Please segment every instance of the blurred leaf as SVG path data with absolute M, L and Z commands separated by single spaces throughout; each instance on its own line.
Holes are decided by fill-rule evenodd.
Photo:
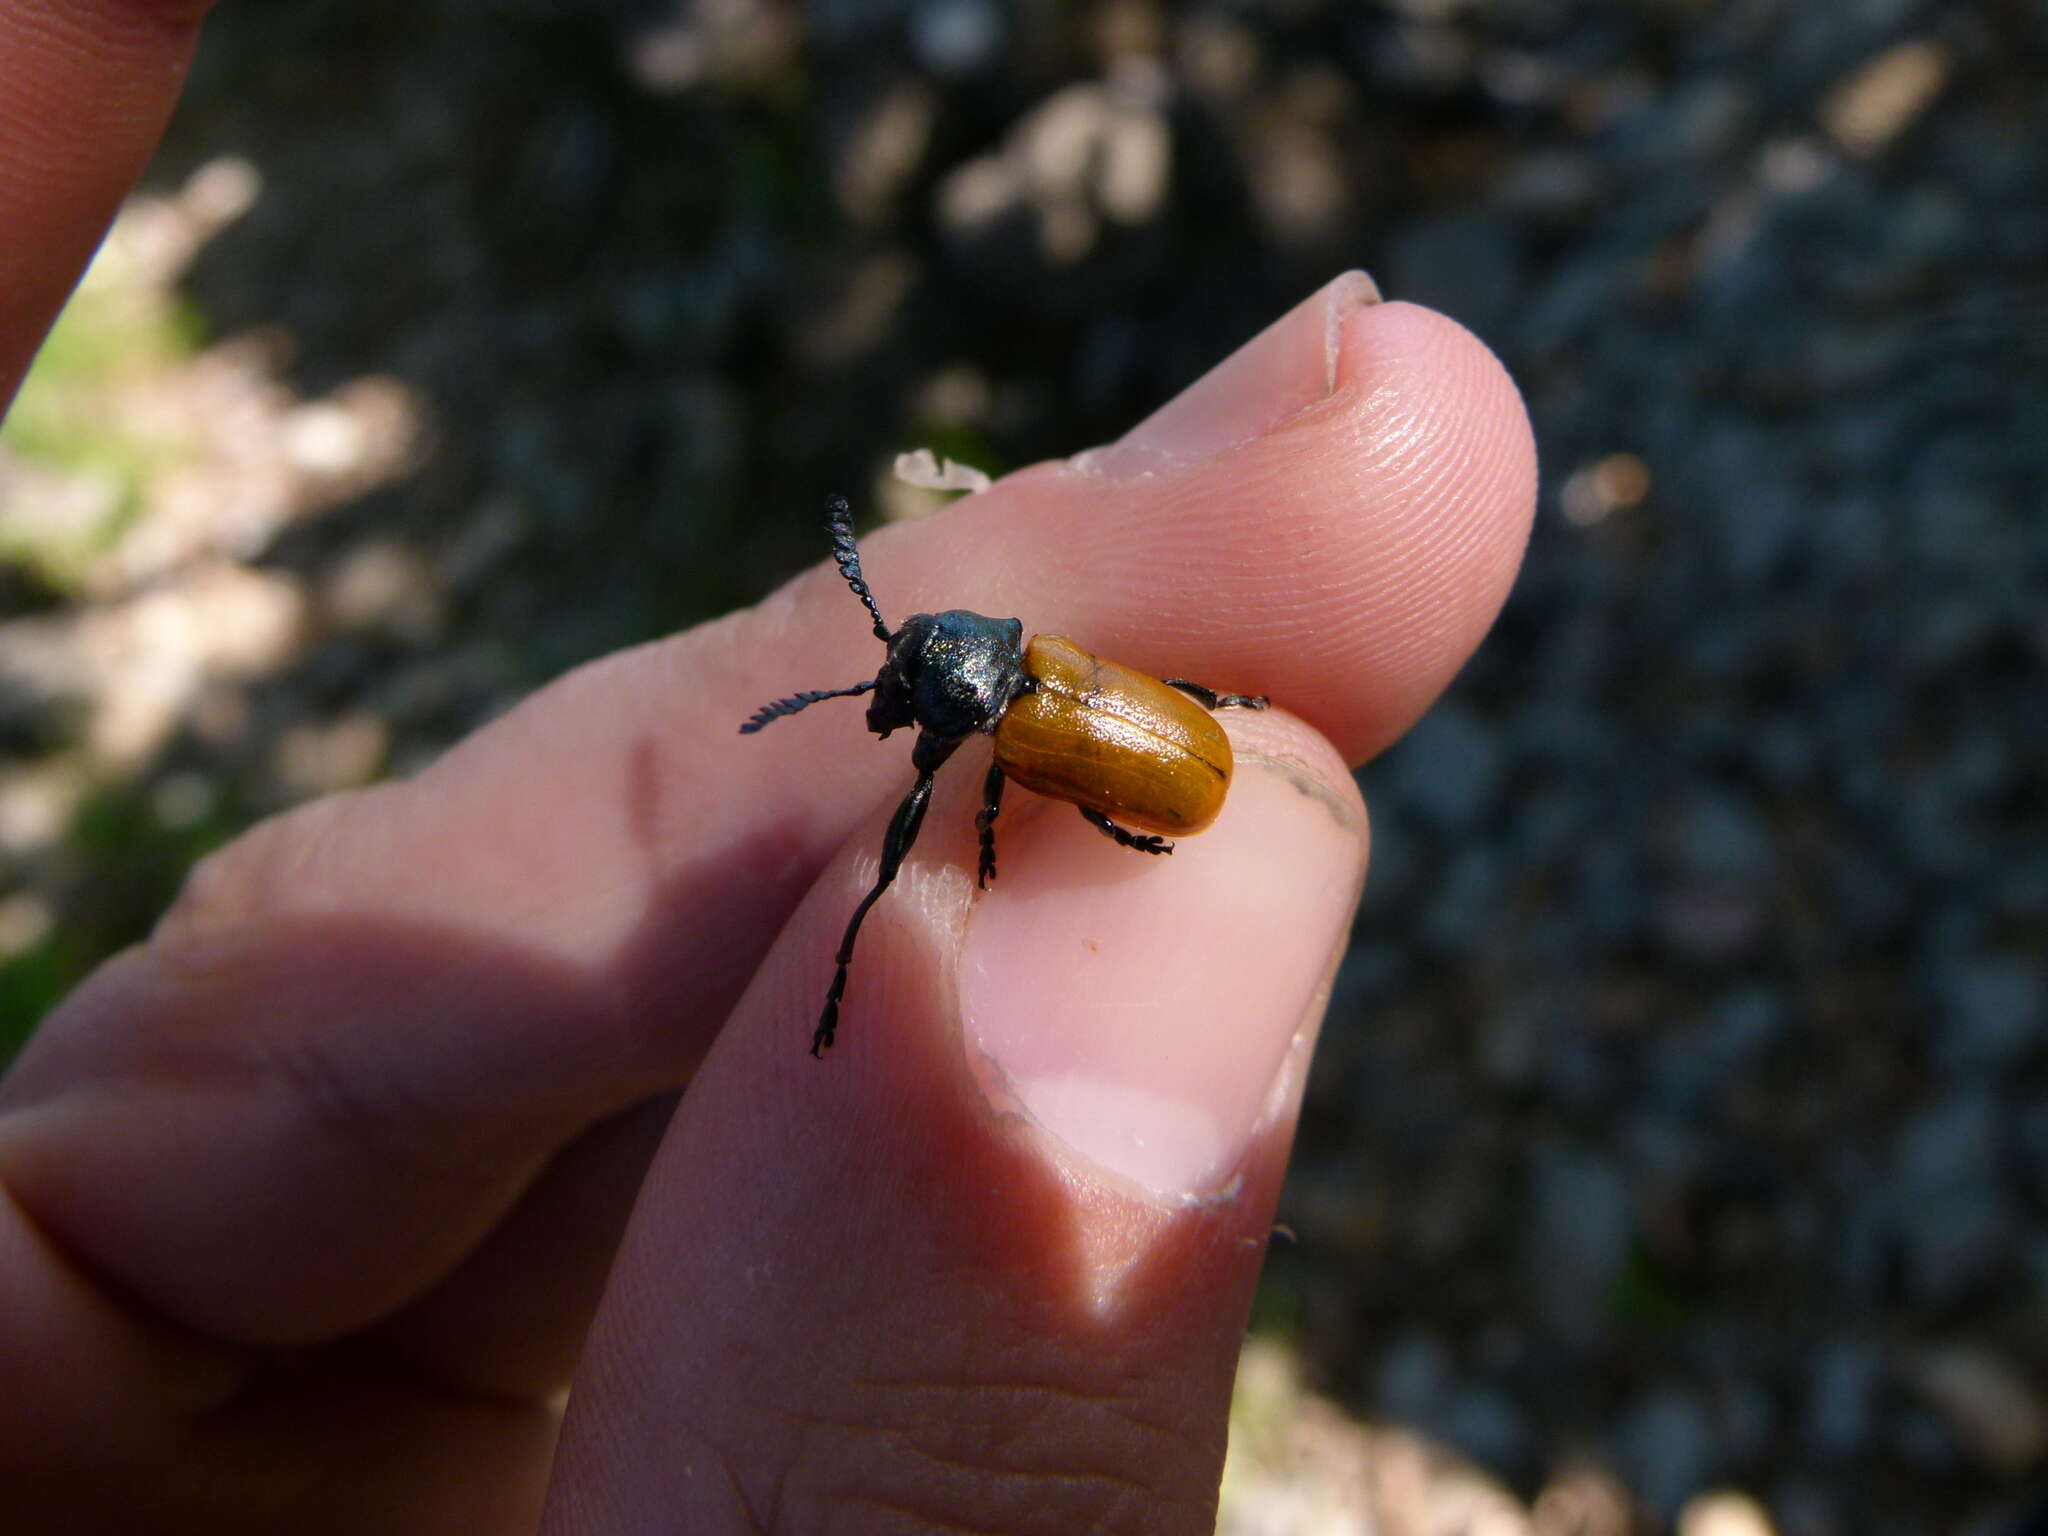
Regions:
M 60 315 L 34 361 L 11 410 L 0 424 L 0 448 L 29 466 L 71 479 L 70 495 L 54 491 L 36 500 L 49 511 L 25 510 L 21 503 L 0 507 L 0 558 L 28 569 L 39 580 L 61 591 L 77 587 L 89 562 L 113 543 L 140 510 L 144 487 L 153 472 L 177 456 L 178 445 L 140 436 L 109 406 L 122 381 L 192 356 L 204 343 L 205 327 L 197 308 L 182 302 L 165 304 L 116 270 L 88 278 Z
M 0 1069 L 13 1059 L 46 1014 L 91 969 L 95 956 L 85 951 L 74 934 L 60 931 L 50 934 L 41 941 L 0 964 Z

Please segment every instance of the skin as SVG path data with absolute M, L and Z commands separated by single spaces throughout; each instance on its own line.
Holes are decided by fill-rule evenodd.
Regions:
M 858 703 L 825 704 L 756 738 L 734 729 L 763 700 L 871 665 L 867 622 L 825 565 L 743 613 L 570 674 L 412 780 L 317 804 L 258 828 L 201 868 L 148 944 L 112 961 L 55 1013 L 0 1093 L 0 1481 L 23 1528 L 98 1531 L 1209 1530 L 1232 1373 L 1324 996 L 1366 865 L 1365 818 L 1346 768 L 1386 746 L 1430 703 L 1487 629 L 1514 575 L 1534 495 L 1533 451 L 1518 397 L 1489 353 L 1457 325 L 1340 279 L 1115 446 L 1023 472 L 931 519 L 864 540 L 868 576 L 890 616 L 955 605 L 1012 614 L 1143 670 L 1272 695 L 1273 712 L 1224 716 L 1239 766 L 1223 818 L 1164 860 L 1119 850 L 1065 807 L 1013 792 L 1001 816 L 1001 881 L 977 900 L 973 822 L 986 747 L 948 767 L 914 856 L 864 932 L 837 1049 L 822 1065 L 805 1052 L 839 927 L 867 884 L 908 764 L 862 731 Z M 0 361 L 18 373 L 161 125 L 193 43 L 194 6 L 0 0 L 0 228 Z

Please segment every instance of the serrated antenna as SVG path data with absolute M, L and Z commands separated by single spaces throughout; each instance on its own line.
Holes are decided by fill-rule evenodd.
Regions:
M 834 558 L 843 577 L 871 615 L 875 636 L 886 644 L 891 638 L 891 633 L 863 576 L 853 530 L 853 515 L 846 497 L 835 494 L 828 499 L 828 522 Z
M 796 713 L 814 703 L 831 698 L 857 696 L 873 691 L 877 685 L 873 680 L 846 688 L 818 691 L 802 691 L 790 697 L 777 700 L 757 710 L 739 729 L 741 734 L 754 734 L 773 721 Z

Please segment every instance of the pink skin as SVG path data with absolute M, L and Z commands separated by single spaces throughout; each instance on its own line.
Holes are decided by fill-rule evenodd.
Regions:
M 883 823 L 910 780 L 906 751 L 874 743 L 848 700 L 742 739 L 736 723 L 769 697 L 872 675 L 880 649 L 829 565 L 739 615 L 573 673 L 409 782 L 321 804 L 261 827 L 202 869 L 149 944 L 110 963 L 56 1014 L 0 1090 L 0 1379 L 31 1386 L 0 1394 L 0 1482 L 68 1529 L 363 1531 L 853 1529 L 1208 1529 L 1228 1390 L 1315 1029 L 1365 865 L 1365 817 L 1344 767 L 1384 747 L 1428 705 L 1486 630 L 1514 574 L 1533 498 L 1533 451 L 1513 386 L 1467 332 L 1347 278 L 1306 302 L 1118 446 L 1023 472 L 925 522 L 878 532 L 864 553 L 885 616 L 962 605 L 1070 635 L 1127 664 L 1274 695 L 1284 711 L 1227 715 L 1240 769 L 1224 819 L 1164 860 L 1116 849 L 1069 810 L 1013 790 L 1000 823 L 1001 880 L 975 896 L 971 822 L 985 746 L 962 749 L 902 877 L 863 932 L 837 1048 L 821 1065 L 805 1053 L 841 925 L 874 873 Z M 22 227 L 97 228 L 114 196 L 107 173 L 0 185 Z M 16 76 L 89 64 L 0 53 L 0 102 L 42 99 Z M 60 293 L 83 249 L 53 234 L 35 293 Z M 75 7 L 126 38 L 171 7 Z M 41 10 L 0 0 L 0 51 Z M 165 81 L 190 37 L 156 21 Z M 24 356 L 46 314 L 6 315 Z M 0 111 L 0 165 L 30 128 Z M 103 67 L 147 71 L 110 42 Z

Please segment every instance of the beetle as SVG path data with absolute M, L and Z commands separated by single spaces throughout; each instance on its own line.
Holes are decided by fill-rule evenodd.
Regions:
M 747 735 L 825 699 L 873 694 L 866 715 L 867 727 L 883 740 L 898 728 L 917 728 L 911 762 L 918 776 L 887 827 L 878 879 L 852 912 L 810 1051 L 818 1058 L 832 1045 L 857 935 L 869 911 L 892 883 L 920 830 L 938 770 L 965 739 L 978 733 L 994 737 L 994 752 L 976 821 L 979 837 L 977 885 L 984 889 L 997 876 L 994 827 L 1007 781 L 1077 806 L 1084 819 L 1124 847 L 1154 856 L 1173 852 L 1166 835 L 1192 834 L 1208 826 L 1220 811 L 1234 767 L 1230 744 L 1210 712 L 1226 708 L 1265 709 L 1265 696 L 1222 694 L 1183 678 L 1157 679 L 1093 655 L 1066 638 L 1041 635 L 1024 644 L 1022 622 L 960 610 L 914 614 L 892 633 L 863 577 L 848 500 L 835 495 L 827 503 L 833 559 L 887 649 L 876 678 L 844 688 L 800 692 L 761 707 L 738 730 Z

